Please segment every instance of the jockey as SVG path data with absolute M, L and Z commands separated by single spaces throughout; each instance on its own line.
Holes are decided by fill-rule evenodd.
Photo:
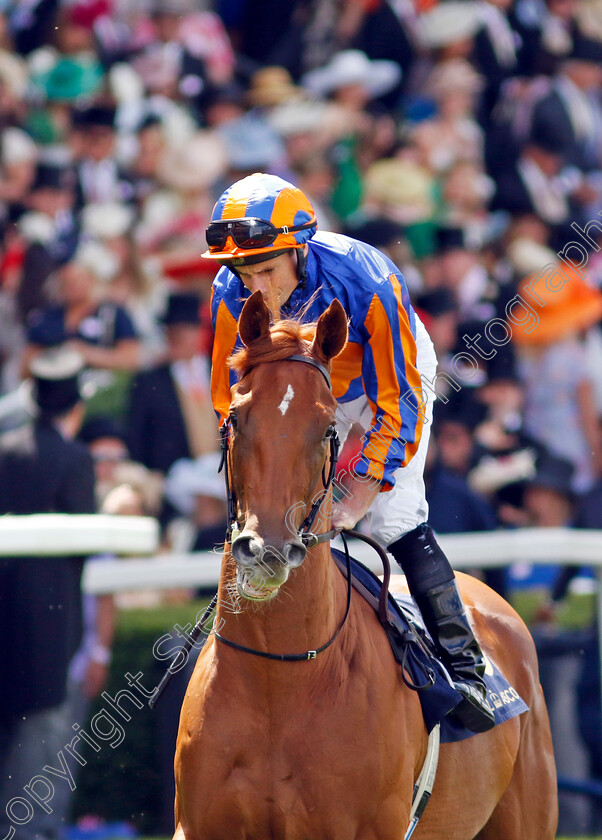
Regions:
M 455 712 L 463 724 L 475 732 L 486 731 L 494 725 L 493 713 L 486 702 L 483 656 L 468 621 L 453 571 L 427 522 L 428 511 L 423 474 L 435 393 L 436 357 L 429 335 L 413 309 L 403 277 L 392 261 L 374 247 L 336 233 L 318 232 L 314 209 L 302 191 L 277 176 L 255 173 L 231 185 L 216 202 L 206 234 L 208 249 L 202 256 L 222 264 L 213 283 L 211 307 L 215 336 L 212 363 L 212 400 L 221 422 L 228 416 L 231 385 L 236 381 L 226 362 L 231 353 L 241 346 L 236 327 L 245 300 L 256 290 L 262 291 L 274 318 L 302 317 L 303 321 L 315 321 L 335 297 L 343 304 L 349 318 L 349 338 L 344 350 L 332 361 L 332 385 L 337 404 L 337 428 L 342 443 L 354 422 L 364 429 L 363 446 L 350 472 L 342 478 L 343 496 L 333 509 L 332 527 L 339 530 L 353 527 L 367 513 L 371 533 L 385 545 L 406 574 L 408 585 L 440 654 L 463 698 Z

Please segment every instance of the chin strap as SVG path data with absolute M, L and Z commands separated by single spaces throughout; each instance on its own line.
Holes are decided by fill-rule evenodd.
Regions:
M 307 254 L 304 247 L 297 249 L 297 270 L 298 288 L 304 289 L 306 288 L 307 274 Z

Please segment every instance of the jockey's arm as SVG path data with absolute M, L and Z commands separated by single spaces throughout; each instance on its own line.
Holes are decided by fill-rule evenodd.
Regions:
M 231 399 L 230 394 L 230 370 L 227 363 L 228 358 L 235 348 L 237 333 L 237 323 L 225 304 L 222 300 L 213 313 L 214 340 L 212 356 L 211 383 L 211 394 L 213 406 L 217 414 L 220 425 L 227 418 Z
M 393 287 L 387 287 L 371 300 L 365 321 L 368 339 L 365 343 L 362 364 L 364 391 L 372 412 L 372 421 L 363 438 L 361 457 L 357 459 L 354 469 L 359 476 L 374 478 L 385 492 L 395 485 L 394 472 L 409 463 L 417 450 L 423 426 L 420 398 L 416 395 L 422 392 L 420 377 L 416 367 L 416 343 L 411 331 L 408 314 L 399 295 L 394 294 Z

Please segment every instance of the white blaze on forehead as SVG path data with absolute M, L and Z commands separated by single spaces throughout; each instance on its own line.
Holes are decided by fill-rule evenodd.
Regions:
M 289 407 L 290 403 L 294 396 L 294 391 L 291 385 L 288 384 L 286 391 L 282 400 L 278 407 L 280 411 L 283 416 L 285 415 Z

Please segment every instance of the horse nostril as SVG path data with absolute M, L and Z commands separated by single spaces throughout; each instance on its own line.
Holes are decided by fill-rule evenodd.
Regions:
M 232 542 L 232 554 L 235 560 L 243 565 L 251 565 L 257 562 L 263 553 L 262 546 L 259 540 L 252 536 L 239 536 Z
M 300 565 L 305 558 L 307 549 L 302 543 L 290 542 L 284 546 L 284 554 L 290 567 L 296 567 Z

